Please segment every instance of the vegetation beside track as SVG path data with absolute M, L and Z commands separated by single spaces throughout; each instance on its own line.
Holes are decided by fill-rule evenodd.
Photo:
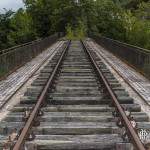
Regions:
M 138 1 L 128 0 L 121 1 L 123 0 L 80 0 L 80 3 L 77 3 L 73 0 L 35 0 L 24 0 L 26 8 L 24 9 L 20 9 L 16 12 L 8 11 L 4 14 L 0 14 L 0 49 L 4 49 L 12 46 L 28 42 L 41 37 L 46 37 L 56 32 L 68 32 L 70 33 L 66 36 L 73 40 L 78 34 L 77 39 L 84 37 L 86 32 L 88 33 L 95 32 L 104 36 L 121 41 L 148 49 L 150 49 L 150 12 L 149 14 L 150 6 L 150 1 L 142 0 Z

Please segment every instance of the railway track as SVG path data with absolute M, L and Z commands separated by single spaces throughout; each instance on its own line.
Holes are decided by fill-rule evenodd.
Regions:
M 0 117 L 2 112 L 6 107 L 8 107 L 9 103 L 13 98 L 14 100 L 13 96 L 27 83 L 31 78 L 32 81 L 32 78 L 37 76 L 40 71 L 40 68 L 45 66 L 45 63 L 49 61 L 56 53 L 58 49 L 59 49 L 63 46 L 64 42 L 62 41 L 55 43 L 52 47 L 48 49 L 43 53 L 36 57 L 36 58 L 29 62 L 25 65 L 17 70 L 17 71 L 12 74 L 6 79 L 0 82 Z M 0 119 L 1 121 L 1 116 Z
M 94 150 L 115 150 L 117 147 L 125 145 L 129 150 L 132 142 L 136 150 L 143 150 L 145 149 L 138 136 L 131 124 L 125 110 L 131 111 L 131 115 L 137 123 L 138 128 L 146 128 L 149 124 L 148 116 L 141 111 L 140 105 L 136 104 L 133 99 L 129 97 L 128 93 L 124 90 L 105 65 L 97 56 L 84 42 L 76 41 L 72 41 L 70 42 L 66 42 L 65 49 L 60 49 L 47 66 L 44 67 L 39 76 L 32 84 L 31 88 L 28 89 L 18 105 L 16 105 L 4 120 L 0 124 L 0 142 L 1 150 L 4 145 L 6 139 L 16 128 L 18 135 L 13 144 L 11 143 L 14 150 L 21 150 L 25 148 L 31 150 L 48 150 L 52 149 L 65 150 L 89 149 Z M 121 122 L 124 129 L 128 133 L 127 142 L 123 141 L 122 135 L 122 131 L 116 124 L 118 118 L 121 118 Z M 116 117 L 112 116 L 115 112 Z

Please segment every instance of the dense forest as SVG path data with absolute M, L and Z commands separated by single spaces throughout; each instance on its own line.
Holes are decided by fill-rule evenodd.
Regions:
M 43 38 L 52 34 L 56 32 L 66 32 L 70 35 L 78 35 L 82 36 L 86 34 L 93 33 L 99 34 L 104 36 L 142 47 L 150 50 L 150 0 L 24 0 L 25 5 L 24 9 L 20 8 L 17 12 L 13 12 L 10 10 L 6 10 L 5 14 L 0 14 L 0 49 L 3 49 L 34 40 L 39 38 Z

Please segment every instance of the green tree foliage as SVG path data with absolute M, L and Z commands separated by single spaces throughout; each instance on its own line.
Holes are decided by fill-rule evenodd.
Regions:
M 8 11 L 4 14 L 0 14 L 0 49 L 9 47 L 18 44 L 30 41 L 37 38 L 44 37 L 48 36 L 56 32 L 67 32 L 67 37 L 74 38 L 81 38 L 85 37 L 86 33 L 97 33 L 108 37 L 142 47 L 150 49 L 150 1 L 146 0 L 78 0 L 79 4 L 76 0 L 24 0 L 26 8 L 25 10 L 21 9 L 14 13 L 12 11 Z M 129 9 L 127 6 L 130 4 Z
M 82 20 L 82 12 L 81 12 L 83 7 L 75 3 L 74 0 L 32 0 L 27 0 L 23 1 L 25 2 L 27 9 L 27 11 L 31 16 L 33 20 L 34 24 L 34 26 L 39 36 L 43 36 L 44 37 L 49 35 L 55 32 L 65 32 L 66 30 L 67 25 L 70 24 L 71 27 L 75 28 L 78 24 L 79 21 Z
M 25 2 L 27 10 L 27 12 L 31 17 L 33 21 L 33 27 L 36 31 L 37 35 L 40 37 L 44 37 L 50 35 L 51 32 L 52 22 L 51 18 L 52 14 L 52 2 L 53 4 L 52 0 L 26 0 L 23 2 Z
M 74 33 L 71 26 L 68 24 L 66 28 L 66 35 L 67 39 L 69 39 L 73 40 L 74 38 Z
M 145 49 L 150 49 L 150 16 L 150 1 L 147 3 L 143 2 L 137 7 L 139 8 L 131 12 L 130 10 L 125 10 L 124 13 L 123 21 L 123 25 L 125 28 L 126 37 L 125 42 L 142 47 L 147 48 Z
M 11 11 L 7 11 L 5 14 L 1 14 L 0 17 L 0 49 L 4 49 L 15 45 L 25 43 L 34 40 L 36 37 L 36 33 L 33 28 L 32 24 L 33 24 L 31 17 L 27 14 L 25 10 L 21 9 L 20 9 L 15 13 Z
M 85 24 L 81 21 L 79 21 L 78 24 L 78 26 L 77 26 L 73 29 L 71 25 L 68 24 L 66 28 L 66 35 L 67 39 L 76 40 L 84 39 L 86 35 L 87 31 L 86 30 Z
M 150 21 L 146 19 L 139 19 L 133 15 L 130 11 L 126 11 L 128 12 L 124 13 L 124 26 L 126 30 L 125 32 L 126 34 L 126 38 L 125 42 L 135 45 L 149 49 L 150 49 Z
M 97 23 L 98 32 L 102 35 L 115 39 L 135 45 L 148 49 L 150 49 L 150 1 L 146 3 L 142 2 L 138 7 L 138 9 L 132 10 L 125 9 L 120 6 L 122 5 L 117 5 L 118 3 L 116 5 L 116 0 L 115 2 L 111 0 L 98 0 L 96 1 L 97 19 L 98 17 L 96 25 Z
M 124 40 L 125 36 L 125 29 L 123 25 L 123 10 L 117 5 L 112 1 L 110 0 L 97 0 L 96 3 L 97 20 L 97 24 L 98 32 L 105 36 L 115 39 L 117 39 Z
M 14 16 L 12 16 L 11 21 L 11 25 L 13 28 L 14 29 L 10 34 L 11 39 L 13 39 L 16 44 L 25 43 L 31 41 L 35 38 L 35 33 L 33 28 L 32 25 L 33 24 L 32 21 L 31 17 L 27 14 L 25 10 L 21 9 L 20 8 Z
M 13 31 L 13 29 L 11 25 L 11 17 L 13 13 L 12 11 L 8 11 L 4 14 L 0 14 L 0 49 L 3 49 L 13 45 L 9 38 L 11 31 Z

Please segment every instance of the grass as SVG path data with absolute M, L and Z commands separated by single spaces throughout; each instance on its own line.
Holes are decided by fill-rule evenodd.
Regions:
M 85 38 L 86 36 L 86 30 L 85 26 L 81 23 L 80 22 L 78 27 L 73 29 L 69 24 L 66 29 L 67 33 L 66 38 L 70 40 L 80 40 Z

